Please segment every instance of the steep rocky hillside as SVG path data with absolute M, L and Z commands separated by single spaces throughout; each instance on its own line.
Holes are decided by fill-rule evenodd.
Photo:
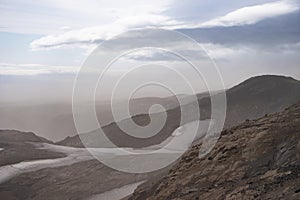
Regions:
M 154 200 L 176 199 L 180 200 L 203 199 L 300 199 L 300 110 L 300 102 L 280 112 L 273 114 L 254 120 L 247 120 L 241 124 L 232 128 L 223 131 L 221 137 L 214 148 L 208 155 L 201 159 L 197 158 L 200 144 L 192 147 L 170 171 L 167 175 L 159 180 L 148 182 L 140 186 L 129 199 L 132 200 L 156 199 Z

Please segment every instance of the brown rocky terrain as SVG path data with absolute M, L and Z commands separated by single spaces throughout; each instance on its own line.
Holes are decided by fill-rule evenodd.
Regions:
M 142 200 L 146 199 L 164 200 L 218 199 L 300 199 L 300 109 L 300 102 L 282 111 L 253 120 L 247 120 L 239 125 L 223 131 L 221 136 L 213 150 L 208 155 L 201 159 L 198 156 L 200 144 L 193 146 L 169 172 L 169 174 L 158 180 L 150 181 L 138 187 L 134 194 L 128 199 L 133 200 Z

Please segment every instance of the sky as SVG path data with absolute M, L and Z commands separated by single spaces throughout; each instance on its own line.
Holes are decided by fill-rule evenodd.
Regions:
M 299 0 L 259 0 L 243 1 L 229 0 L 225 2 L 217 0 L 154 0 L 150 1 L 142 0 L 124 0 L 120 1 L 102 0 L 80 0 L 76 1 L 66 0 L 43 0 L 39 1 L 31 0 L 0 0 L 0 83 L 1 101 L 26 100 L 70 100 L 75 76 L 90 54 L 101 43 L 110 40 L 127 31 L 146 28 L 159 28 L 175 31 L 186 35 L 199 43 L 218 67 L 226 88 L 228 88 L 249 77 L 262 74 L 280 74 L 300 79 L 299 63 L 300 59 L 300 7 Z M 156 63 L 167 64 L 177 69 L 186 70 L 181 62 L 174 62 L 174 58 L 158 51 L 141 51 L 126 57 L 127 62 L 121 62 L 108 72 L 108 77 L 114 77 L 121 74 L 133 65 L 140 65 L 146 61 Z M 199 63 L 203 58 L 197 50 L 188 48 L 179 41 L 171 40 L 173 48 L 188 56 L 189 59 Z M 142 72 L 148 75 L 153 73 L 153 77 L 161 76 L 162 80 L 169 72 L 159 72 L 150 67 Z M 150 43 L 156 46 L 162 43 L 163 35 L 152 35 Z M 144 39 L 144 35 L 138 35 L 127 46 L 135 46 L 137 42 Z M 119 45 L 129 39 L 125 37 L 117 39 Z M 190 72 L 189 79 L 197 84 L 196 78 Z M 170 82 L 177 84 L 176 79 L 170 78 Z M 198 91 L 204 91 L 205 87 L 198 87 Z M 107 49 L 107 54 L 111 53 L 112 49 Z M 112 81 L 108 78 L 106 85 Z M 143 77 L 137 73 L 136 77 Z

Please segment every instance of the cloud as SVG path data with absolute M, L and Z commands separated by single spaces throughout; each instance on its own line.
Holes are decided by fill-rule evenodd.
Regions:
M 75 2 L 71 0 L 45 0 L 41 1 L 31 0 L 24 1 L 20 0 L 12 0 L 8 1 L 0 1 L 0 14 L 1 12 L 0 24 L 4 31 L 8 32 L 45 35 L 60 34 L 65 31 L 60 27 L 69 27 L 73 30 L 78 30 L 87 27 L 92 27 L 100 25 L 111 24 L 115 21 L 130 16 L 139 16 L 145 14 L 152 14 L 156 15 L 165 11 L 169 7 L 173 0 L 152 0 L 150 4 L 148 0 L 124 0 L 120 1 L 102 0 L 78 0 Z
M 112 37 L 130 29 L 146 27 L 151 27 L 156 26 L 159 24 L 164 24 L 164 26 L 170 26 L 177 25 L 178 23 L 165 16 L 156 15 L 150 14 L 145 14 L 140 16 L 131 16 L 117 20 L 114 23 L 100 26 L 90 27 L 78 30 L 68 31 L 62 34 L 54 35 L 49 35 L 33 41 L 30 45 L 31 49 L 35 50 L 49 48 L 54 48 L 73 45 L 82 45 L 86 44 L 88 45 L 93 44 L 97 44 Z
M 112 23 L 75 30 L 67 31 L 65 33 L 45 36 L 39 39 L 33 41 L 30 45 L 31 49 L 37 50 L 62 47 L 67 46 L 80 46 L 85 45 L 98 44 L 102 41 L 110 38 L 125 31 L 137 28 L 154 27 L 173 29 L 181 29 L 186 28 L 199 29 L 206 29 L 216 27 L 227 27 L 247 25 L 255 24 L 263 20 L 283 15 L 297 11 L 299 8 L 297 4 L 292 1 L 280 1 L 276 2 L 241 8 L 229 13 L 224 16 L 216 18 L 200 24 L 195 24 L 191 22 L 176 20 L 168 16 L 164 15 L 162 11 L 167 9 L 165 5 L 164 9 L 157 9 L 152 11 L 147 8 L 145 13 L 139 13 L 136 15 L 132 15 L 132 13 L 123 13 L 118 9 L 114 9 L 114 12 L 121 13 L 123 17 L 117 19 Z
M 181 32 L 193 38 L 200 43 L 213 43 L 231 47 L 238 45 L 243 45 L 248 47 L 257 48 L 261 50 L 278 50 L 277 47 L 286 44 L 292 44 L 300 42 L 300 30 L 299 17 L 300 11 L 293 13 L 260 21 L 255 24 L 241 26 L 223 27 L 196 28 L 194 29 L 184 29 L 178 30 Z
M 247 48 L 242 46 L 228 47 L 216 44 L 210 43 L 206 43 L 198 44 L 205 50 L 200 52 L 198 48 L 194 49 L 189 48 L 189 49 L 184 48 L 184 43 L 180 44 L 173 46 L 177 47 L 173 49 L 176 53 L 189 60 L 190 61 L 196 61 L 208 59 L 210 58 L 216 60 L 227 60 L 248 53 L 254 49 Z M 124 56 L 123 60 L 136 61 L 143 61 L 162 62 L 166 61 L 166 65 L 169 62 L 183 62 L 182 58 L 179 57 L 174 54 L 165 51 L 160 49 L 144 49 L 137 51 Z
M 59 74 L 73 74 L 77 72 L 79 68 L 80 67 L 64 66 L 54 66 L 38 64 L 25 64 L 5 63 L 0 63 L 0 75 L 33 75 L 50 74 L 54 74 L 52 73 Z
M 202 44 L 203 48 L 205 49 L 207 53 L 211 58 L 215 60 L 222 59 L 222 60 L 226 59 L 232 59 L 233 57 L 240 56 L 244 54 L 251 52 L 249 51 L 253 51 L 252 49 L 241 46 L 229 47 L 224 46 L 210 43 L 205 43 L 207 44 Z
M 253 6 L 241 8 L 229 13 L 224 16 L 213 19 L 203 23 L 198 27 L 208 27 L 223 26 L 227 27 L 232 26 L 237 26 L 254 24 L 262 20 L 272 17 L 274 17 L 294 12 L 298 10 L 299 10 L 299 6 L 293 1 L 277 1 L 279 2 L 269 3 Z

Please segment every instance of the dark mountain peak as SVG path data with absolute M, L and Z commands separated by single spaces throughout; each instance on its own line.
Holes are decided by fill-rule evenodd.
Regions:
M 272 80 L 292 80 L 296 81 L 297 80 L 289 76 L 277 75 L 271 75 L 265 74 L 267 75 L 261 75 L 252 77 L 246 80 L 245 82 L 258 81 L 263 80 L 261 81 Z
M 281 76 L 273 75 L 263 75 L 261 76 L 253 77 L 243 82 L 232 88 L 227 91 L 227 111 L 226 122 L 225 126 L 228 127 L 235 125 L 247 119 L 254 119 L 262 116 L 266 114 L 277 112 L 293 104 L 297 103 L 300 99 L 300 81 L 294 79 L 290 77 Z
M 272 89 L 280 90 L 285 89 L 288 87 L 293 87 L 296 85 L 298 88 L 300 85 L 300 81 L 297 80 L 291 77 L 282 76 L 276 75 L 262 75 L 260 76 L 252 77 L 242 82 L 236 86 L 235 86 L 227 91 L 231 93 L 235 92 L 239 90 L 244 90 L 248 92 L 251 91 L 266 91 Z

